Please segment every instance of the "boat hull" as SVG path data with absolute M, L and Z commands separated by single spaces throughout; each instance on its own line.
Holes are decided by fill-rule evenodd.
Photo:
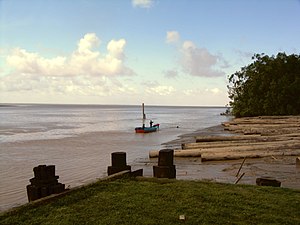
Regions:
M 150 127 L 136 127 L 135 130 L 136 133 L 147 133 L 156 132 L 159 128 L 159 124 L 155 124 L 154 126 Z

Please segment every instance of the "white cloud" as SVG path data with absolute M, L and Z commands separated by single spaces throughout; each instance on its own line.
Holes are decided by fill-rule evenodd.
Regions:
M 211 88 L 201 89 L 198 88 L 194 89 L 188 89 L 183 91 L 184 94 L 188 96 L 210 96 L 215 95 L 213 96 L 220 95 L 224 95 L 224 92 L 218 88 L 216 86 L 215 88 Z
M 154 94 L 162 96 L 165 96 L 170 95 L 175 92 L 175 88 L 171 86 L 157 85 L 159 86 L 152 86 L 154 87 L 150 86 L 145 88 L 147 93 L 150 94 Z
M 182 46 L 181 51 L 181 58 L 180 62 L 185 72 L 186 72 L 191 75 L 195 76 L 206 77 L 213 77 L 220 76 L 224 75 L 224 73 L 213 68 L 215 67 L 219 60 L 219 57 L 211 54 L 206 48 L 198 48 L 193 42 L 189 41 L 185 41 Z
M 124 61 L 125 57 L 124 50 L 126 43 L 126 39 L 112 40 L 107 44 L 107 54 L 102 54 L 98 51 L 94 49 L 99 46 L 100 42 L 99 38 L 93 33 L 87 33 L 78 43 L 77 49 L 69 56 L 59 56 L 49 59 L 42 56 L 37 53 L 28 52 L 27 50 L 18 48 L 13 49 L 10 54 L 6 59 L 8 65 L 16 74 L 20 74 L 24 73 L 29 74 L 33 74 L 39 76 L 76 76 L 81 75 L 98 76 L 128 75 L 133 74 L 133 71 L 125 66 Z
M 124 39 L 120 39 L 119 41 L 112 40 L 108 43 L 107 47 L 108 53 L 109 51 L 109 56 L 119 59 L 124 59 L 124 48 L 126 44 L 126 41 Z
M 83 53 L 90 53 L 92 49 L 98 47 L 100 43 L 100 41 L 98 37 L 97 37 L 95 33 L 88 33 L 82 38 L 81 38 L 78 44 L 78 52 Z
M 120 75 L 130 75 L 134 73 L 131 69 L 125 66 L 124 61 L 126 57 L 124 50 L 126 45 L 126 39 L 112 40 L 107 44 L 107 53 L 102 53 L 96 49 L 100 44 L 99 38 L 93 33 L 88 33 L 78 41 L 76 49 L 69 56 L 58 56 L 50 58 L 44 57 L 38 53 L 34 52 L 30 52 L 24 49 L 18 48 L 13 49 L 7 52 L 5 57 L 2 56 L 5 68 L 0 75 L 0 91 L 8 93 L 29 93 L 42 94 L 46 93 L 90 96 L 109 96 L 118 93 L 133 93 L 134 89 L 119 82 L 115 79 Z
M 212 94 L 217 95 L 223 92 L 218 88 L 213 88 L 211 89 L 206 89 L 206 91 L 212 93 Z
M 18 74 L 33 74 L 52 75 L 50 74 L 57 75 L 61 75 L 61 71 L 64 66 L 66 61 L 65 57 L 58 56 L 54 58 L 50 59 L 47 59 L 42 57 L 37 53 L 31 53 L 26 51 L 26 50 L 18 48 L 14 48 L 11 53 L 6 59 L 7 65 Z
M 149 80 L 151 81 L 146 81 L 141 83 L 141 85 L 145 86 L 146 87 L 150 87 L 150 86 L 154 87 L 155 86 L 159 86 L 159 85 L 158 81 L 154 80 Z
M 165 96 L 173 94 L 176 90 L 173 86 L 161 85 L 158 81 L 154 80 L 155 81 L 146 81 L 141 83 L 142 87 L 143 85 L 143 91 L 144 89 L 146 93 L 152 95 Z
M 183 91 L 183 93 L 187 96 L 199 96 L 203 95 L 203 90 L 201 90 L 197 88 L 198 89 L 188 89 Z
M 179 58 L 179 64 L 184 72 L 188 74 L 193 76 L 204 77 L 212 77 L 223 76 L 225 73 L 217 69 L 218 65 L 220 68 L 220 63 L 226 64 L 227 62 L 220 56 L 214 55 L 209 52 L 206 48 L 201 48 L 197 47 L 195 43 L 191 41 L 183 41 L 183 43 L 179 46 L 178 50 Z M 167 32 L 166 38 L 166 42 L 170 44 L 178 43 L 180 38 L 179 32 L 175 31 Z
M 5 76 L 0 79 L 0 90 L 7 93 L 27 93 L 40 95 L 41 94 L 52 94 L 56 96 L 62 95 L 77 96 L 99 96 L 103 97 L 121 94 L 122 95 L 127 94 L 136 94 L 136 89 L 126 84 L 122 84 L 121 82 L 118 82 L 112 78 L 104 77 L 106 76 L 99 77 L 91 76 L 62 77 L 56 76 L 58 77 L 43 76 L 39 77 L 29 74 L 18 74 L 14 76 Z
M 132 0 L 132 5 L 135 7 L 145 8 L 149 8 L 152 7 L 153 3 L 153 0 Z
M 176 31 L 168 31 L 166 37 L 166 43 L 175 43 L 179 42 L 180 38 L 180 36 L 178 32 Z

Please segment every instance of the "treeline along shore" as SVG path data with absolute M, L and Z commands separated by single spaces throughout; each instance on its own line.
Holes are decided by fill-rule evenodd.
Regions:
M 256 158 L 267 157 L 267 156 L 276 158 L 276 156 L 300 156 L 300 116 L 261 116 L 259 117 L 252 117 L 236 118 L 228 122 L 222 123 L 224 130 L 229 131 L 233 135 L 209 135 L 195 136 L 194 141 L 190 143 L 182 143 L 181 148 L 175 149 L 174 154 L 175 157 L 201 157 L 201 161 L 208 161 L 231 160 L 245 158 Z M 157 150 L 148 152 L 150 157 L 158 157 L 158 152 Z

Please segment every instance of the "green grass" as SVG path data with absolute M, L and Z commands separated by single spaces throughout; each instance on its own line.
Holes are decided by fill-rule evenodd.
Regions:
M 99 182 L 77 190 L 63 197 L 38 206 L 34 204 L 29 204 L 9 213 L 1 214 L 0 219 L 0 224 L 114 224 L 118 225 L 127 224 L 189 224 L 300 224 L 300 191 L 290 189 L 213 183 L 208 182 L 164 180 L 151 179 L 147 181 L 139 181 L 128 179 L 122 179 L 108 182 Z M 186 221 L 179 221 L 179 215 L 186 215 Z

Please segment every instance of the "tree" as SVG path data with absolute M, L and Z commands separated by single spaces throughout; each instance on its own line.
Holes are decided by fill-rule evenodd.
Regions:
M 228 91 L 233 114 L 237 117 L 267 115 L 293 115 L 300 114 L 300 56 L 295 54 L 287 55 L 284 53 L 278 53 L 277 56 L 272 56 L 270 57 L 264 54 L 256 54 L 251 58 L 255 61 L 247 66 L 241 68 L 241 70 L 236 72 L 229 77 Z

